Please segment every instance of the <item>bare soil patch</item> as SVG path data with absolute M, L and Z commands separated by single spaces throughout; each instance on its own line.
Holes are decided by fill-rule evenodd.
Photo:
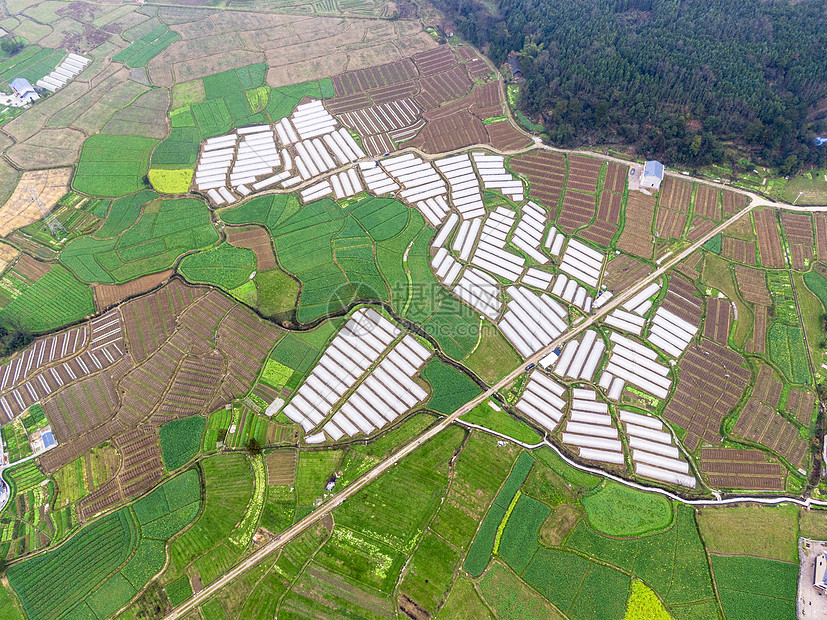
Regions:
M 12 195 L 0 209 L 0 236 L 4 237 L 16 229 L 42 219 L 43 213 L 27 188 L 33 190 L 43 204 L 45 209 L 51 209 L 68 190 L 72 174 L 72 168 L 56 168 L 48 170 L 31 171 L 24 173 Z M 0 260 L 4 260 L 9 255 L 9 251 L 1 251 Z
M 296 450 L 292 449 L 280 449 L 266 455 L 267 479 L 269 485 L 288 485 L 293 486 L 294 482 L 296 465 L 298 454 Z
M 553 507 L 548 517 L 541 527 L 538 536 L 540 541 L 544 546 L 553 547 L 561 546 L 564 539 L 583 515 L 583 511 L 579 505 L 566 503 Z
M 145 293 L 153 289 L 165 281 L 174 273 L 172 269 L 140 277 L 126 283 L 117 285 L 109 284 L 95 284 L 93 287 L 96 307 L 100 312 L 124 300 L 139 294 Z
M 33 169 L 54 166 L 72 165 L 77 162 L 83 142 L 87 138 L 85 134 L 78 130 L 69 128 L 62 129 L 44 129 L 25 142 L 12 146 L 7 152 L 7 156 L 22 169 Z

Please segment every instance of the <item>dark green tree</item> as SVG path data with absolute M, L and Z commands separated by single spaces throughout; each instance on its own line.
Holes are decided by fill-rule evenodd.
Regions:
M 24 46 L 24 42 L 20 39 L 16 38 L 11 35 L 5 35 L 0 42 L 0 49 L 8 56 L 13 56 L 22 50 Z
M 247 451 L 252 455 L 258 455 L 262 453 L 262 449 L 257 439 L 251 437 L 248 441 L 246 445 Z
M 502 65 L 511 51 L 517 53 L 525 81 L 518 106 L 529 116 L 544 123 L 551 140 L 560 145 L 623 143 L 635 145 L 640 153 L 663 159 L 667 164 L 700 165 L 732 159 L 721 145 L 725 143 L 741 157 L 794 171 L 801 166 L 827 163 L 827 147 L 812 148 L 812 137 L 816 131 L 827 131 L 827 114 L 820 103 L 827 99 L 827 0 L 750 3 L 737 0 L 502 0 L 494 4 L 480 0 L 433 0 L 457 25 L 462 34 L 487 52 L 494 62 Z

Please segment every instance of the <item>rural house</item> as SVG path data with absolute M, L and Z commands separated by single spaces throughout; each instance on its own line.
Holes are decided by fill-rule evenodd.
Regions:
M 517 80 L 523 78 L 519 56 L 512 50 L 508 55 L 507 59 L 512 76 L 513 79 Z
M 10 85 L 14 95 L 19 101 L 20 106 L 26 105 L 40 98 L 39 97 L 30 82 L 24 78 L 18 77 L 11 81 Z
M 645 162 L 643 174 L 640 181 L 640 187 L 658 191 L 664 176 L 665 168 L 659 161 L 650 160 Z

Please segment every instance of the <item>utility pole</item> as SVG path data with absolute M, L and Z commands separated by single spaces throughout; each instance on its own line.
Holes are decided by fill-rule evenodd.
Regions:
M 61 232 L 68 234 L 68 232 L 64 227 L 44 204 L 37 193 L 28 185 L 24 185 L 24 188 L 28 191 L 31 196 L 31 201 L 36 203 L 40 210 L 44 220 L 55 238 L 60 238 L 58 233 Z

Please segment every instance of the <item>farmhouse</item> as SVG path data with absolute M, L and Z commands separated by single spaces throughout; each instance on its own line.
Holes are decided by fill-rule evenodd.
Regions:
M 823 592 L 827 592 L 827 553 L 823 553 L 817 557 L 815 561 L 814 580 L 813 586 Z
M 664 166 L 659 161 L 650 160 L 645 162 L 644 167 L 643 174 L 640 181 L 640 187 L 645 188 L 649 188 L 658 191 L 663 180 L 665 170 Z
M 513 51 L 511 51 L 507 58 L 509 66 L 513 79 L 517 80 L 523 78 L 520 61 L 518 55 Z
M 19 106 L 24 106 L 40 98 L 39 97 L 30 82 L 24 78 L 20 78 L 18 77 L 11 81 L 10 85 L 14 96 L 19 102 Z

